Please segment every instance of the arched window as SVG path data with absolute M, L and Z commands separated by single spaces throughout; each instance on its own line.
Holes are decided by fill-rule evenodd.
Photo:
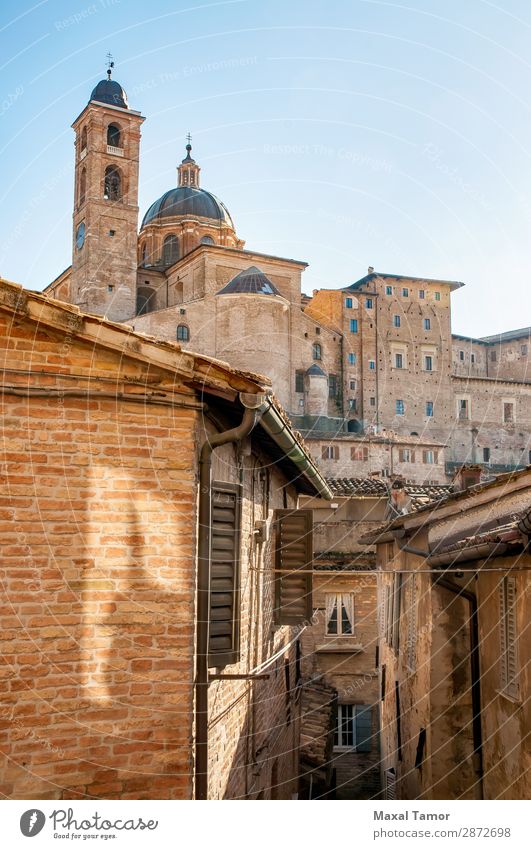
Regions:
M 316 360 L 321 360 L 322 358 L 322 349 L 320 344 L 318 343 L 314 343 L 312 347 L 312 351 L 313 359 Z
M 121 135 L 119 127 L 114 124 L 109 124 L 107 131 L 107 145 L 119 148 L 121 147 Z
M 81 172 L 79 186 L 79 206 L 83 205 L 85 201 L 86 193 L 86 170 L 84 167 Z
M 361 424 L 358 419 L 352 419 L 348 421 L 347 426 L 348 432 L 360 433 L 362 429 Z
M 168 266 L 173 265 L 179 258 L 179 245 L 177 237 L 175 235 L 171 234 L 164 239 L 162 257 L 163 265 Z
M 87 130 L 86 126 L 84 126 L 81 132 L 80 152 L 86 150 L 87 146 Z
M 185 342 L 189 341 L 190 337 L 190 334 L 188 326 L 183 324 L 177 325 L 177 340 Z
M 120 171 L 114 166 L 108 166 L 105 171 L 104 186 L 104 199 L 115 201 L 122 199 L 122 181 Z
M 146 264 L 147 252 L 146 243 L 144 242 L 141 248 L 141 264 L 144 265 Z
M 206 235 L 201 238 L 201 244 L 210 245 L 214 245 L 215 243 L 214 239 L 209 235 Z
M 155 307 L 156 292 L 151 287 L 142 286 L 137 288 L 137 294 L 136 311 L 137 315 L 143 315 L 152 311 Z

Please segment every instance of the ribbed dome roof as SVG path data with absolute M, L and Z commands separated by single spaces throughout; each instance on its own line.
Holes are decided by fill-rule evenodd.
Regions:
M 101 103 L 104 103 L 128 109 L 129 107 L 126 92 L 117 81 L 110 79 L 104 79 L 99 82 L 93 90 L 91 94 L 90 101 L 94 100 Z
M 223 288 L 216 293 L 219 295 L 225 294 L 246 293 L 268 295 L 280 295 L 280 293 L 274 285 L 264 273 L 254 265 L 238 274 Z
M 179 186 L 168 191 L 152 204 L 147 211 L 142 222 L 141 228 L 160 219 L 187 216 L 197 216 L 225 222 L 234 229 L 231 217 L 225 205 L 213 194 L 203 189 L 186 186 Z

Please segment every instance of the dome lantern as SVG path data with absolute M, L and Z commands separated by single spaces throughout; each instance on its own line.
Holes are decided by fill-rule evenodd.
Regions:
M 191 136 L 188 132 L 187 139 L 187 143 L 186 148 L 187 154 L 178 167 L 178 187 L 186 186 L 185 187 L 199 188 L 199 176 L 200 168 L 191 156 L 191 152 L 192 148 L 191 143 Z

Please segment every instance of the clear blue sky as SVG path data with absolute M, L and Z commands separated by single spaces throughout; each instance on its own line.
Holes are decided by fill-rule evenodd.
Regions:
M 176 184 L 175 165 L 182 159 L 185 133 L 191 130 L 195 157 L 202 167 L 202 185 L 224 199 L 248 248 L 303 259 L 311 263 L 303 278 L 304 290 L 345 285 L 364 275 L 369 264 L 379 271 L 462 280 L 467 286 L 453 296 L 453 330 L 477 336 L 531 324 L 531 6 L 527 0 L 407 0 L 404 4 L 374 0 L 240 0 L 206 3 L 182 0 L 41 0 L 33 3 L 4 0 L 1 5 L 0 275 L 39 290 L 70 263 L 73 180 L 73 133 L 69 126 L 87 102 L 92 87 L 105 75 L 105 54 L 111 50 L 116 60 L 115 77 L 127 90 L 131 106 L 144 114 L 140 180 L 140 215 L 161 193 Z

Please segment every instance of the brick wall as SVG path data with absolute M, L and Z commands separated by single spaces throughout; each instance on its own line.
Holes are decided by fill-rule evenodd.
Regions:
M 2 748 L 1 793 L 16 798 L 120 797 L 125 798 L 189 798 L 192 790 L 190 747 L 193 667 L 193 619 L 196 411 L 89 397 L 24 397 L 26 376 L 8 373 L 6 383 L 20 382 L 22 395 L 3 394 L 1 530 L 3 541 L 1 570 Z M 31 384 L 69 389 L 89 386 L 116 391 L 113 376 L 157 380 L 157 372 L 117 354 L 76 341 L 73 335 L 1 319 L 2 363 L 5 368 L 32 370 Z M 193 393 L 176 384 L 173 390 L 192 402 Z

